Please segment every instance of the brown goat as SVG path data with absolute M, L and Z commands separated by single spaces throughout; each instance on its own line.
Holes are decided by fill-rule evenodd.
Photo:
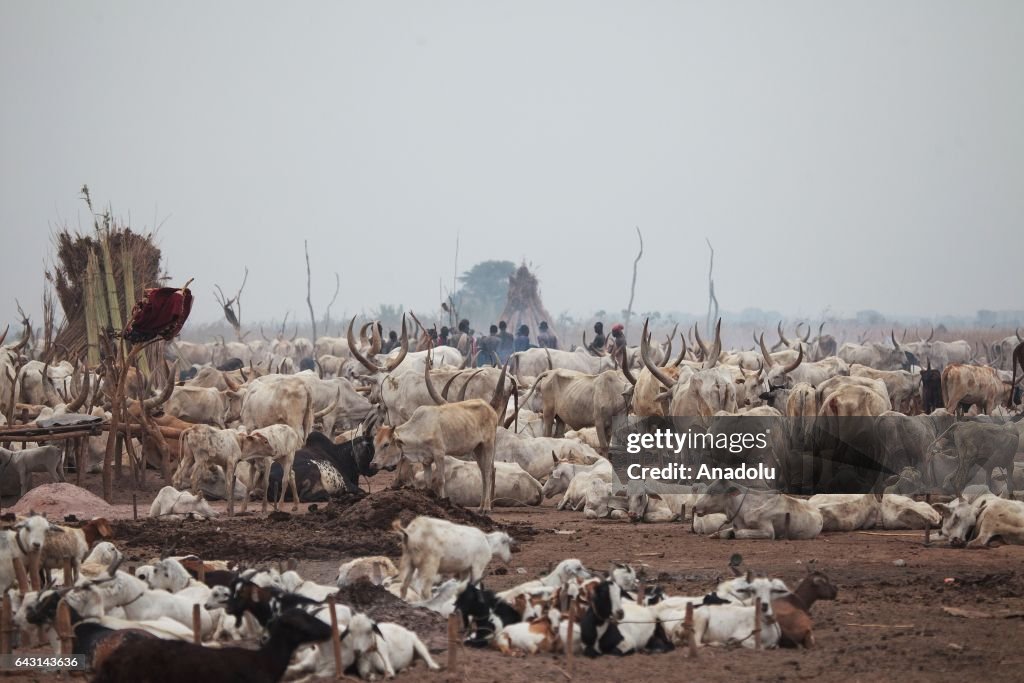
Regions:
M 800 645 L 809 649 L 815 645 L 812 631 L 813 621 L 809 613 L 811 606 L 818 600 L 834 600 L 839 590 L 823 572 L 811 571 L 801 582 L 793 593 L 772 601 L 772 608 L 782 632 L 780 645 L 786 647 L 796 647 Z

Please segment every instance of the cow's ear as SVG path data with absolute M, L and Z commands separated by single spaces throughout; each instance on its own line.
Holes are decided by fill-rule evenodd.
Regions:
M 951 514 L 951 509 L 948 505 L 941 503 L 935 503 L 931 506 L 944 518 Z
M 648 497 L 652 499 L 658 500 L 662 500 L 662 497 L 657 493 L 648 493 Z
M 740 494 L 740 491 L 738 487 L 730 485 L 726 488 L 725 492 L 729 497 L 734 497 Z
M 400 451 L 401 450 L 403 449 L 403 441 L 400 439 L 396 439 L 394 443 Z
M 383 634 L 379 628 L 378 624 L 375 622 L 373 622 L 372 628 L 374 632 L 381 636 L 383 639 Z
M 559 463 L 558 457 L 554 451 L 552 451 L 552 458 L 555 465 L 558 465 Z

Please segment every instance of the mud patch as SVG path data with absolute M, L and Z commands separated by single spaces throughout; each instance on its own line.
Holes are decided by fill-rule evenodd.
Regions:
M 358 496 L 335 497 L 328 505 L 302 514 L 275 513 L 267 517 L 250 515 L 204 520 L 199 519 L 118 521 L 112 522 L 118 546 L 127 551 L 130 561 L 144 561 L 162 554 L 195 554 L 203 558 L 233 560 L 250 564 L 292 558 L 342 560 L 365 555 L 385 555 L 396 558 L 401 554 L 399 535 L 392 530 L 392 523 L 396 518 L 406 524 L 418 515 L 427 515 L 477 527 L 485 531 L 505 530 L 520 542 L 536 533 L 529 524 L 501 525 L 488 517 L 452 504 L 421 491 L 397 490 Z

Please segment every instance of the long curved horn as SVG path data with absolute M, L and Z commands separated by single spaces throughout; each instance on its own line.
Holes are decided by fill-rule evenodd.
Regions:
M 298 329 L 297 324 L 296 324 L 294 332 L 292 336 L 289 341 L 294 342 L 298 335 Z
M 354 358 L 371 372 L 375 374 L 381 371 L 381 367 L 373 363 L 361 354 L 356 344 L 353 331 L 355 317 L 354 315 L 347 329 L 347 341 L 350 351 Z
M 372 322 L 368 322 L 363 324 L 360 328 L 358 337 L 362 348 L 369 347 L 371 342 L 367 336 L 367 331 L 372 324 Z
M 459 402 L 467 400 L 465 399 L 469 385 L 473 378 L 481 372 L 487 368 L 479 368 L 471 374 L 461 388 L 457 399 Z
M 707 347 L 701 338 L 699 332 L 698 326 L 695 322 L 694 328 L 694 332 L 696 341 L 701 351 L 703 358 L 706 359 L 709 353 Z
M 424 367 L 424 381 L 425 381 L 428 393 L 433 401 L 438 405 L 442 405 L 449 404 L 447 400 L 438 394 L 430 378 L 430 370 L 432 362 L 432 354 L 429 348 L 427 354 L 427 361 Z
M 56 406 L 60 403 L 64 402 L 54 389 L 53 385 L 50 381 L 48 376 L 49 360 L 47 360 L 41 372 L 42 386 L 44 397 L 44 401 L 51 406 Z
M 765 344 L 764 339 L 764 335 L 762 332 L 758 341 L 765 363 L 768 367 L 773 367 L 774 362 Z
M 784 367 L 783 372 L 785 373 L 789 373 L 796 369 L 801 363 L 803 359 L 803 347 L 802 344 L 799 348 L 798 355 L 797 359 L 790 365 Z
M 1018 326 L 1015 331 L 1016 336 L 1018 340 L 1019 341 L 1024 341 L 1024 340 L 1021 336 L 1020 328 Z
M 442 389 L 441 394 L 442 398 L 446 400 L 448 399 L 448 393 L 453 382 L 459 377 L 461 373 L 457 373 L 453 374 L 451 378 L 446 382 Z
M 89 370 L 87 362 L 83 362 L 85 369 L 83 380 L 72 402 L 67 405 L 67 412 L 71 413 L 75 413 L 81 409 L 85 402 L 90 392 L 91 374 Z M 76 371 L 78 366 L 76 364 Z
M 165 361 L 167 380 L 164 388 L 162 392 L 159 396 L 145 399 L 143 402 L 143 408 L 148 411 L 154 410 L 164 404 L 170 397 L 175 386 L 169 363 Z
M 722 346 L 721 333 L 721 318 L 719 318 L 716 325 L 715 332 L 715 339 L 711 351 L 710 356 L 705 358 L 703 369 L 712 369 L 718 364 Z
M 821 338 L 824 326 L 826 324 L 823 320 L 819 326 L 818 337 L 819 340 Z
M 19 354 L 26 347 L 31 335 L 31 324 L 26 320 L 25 323 L 25 328 L 22 339 L 20 340 L 18 344 L 10 349 L 13 353 Z
M 623 346 L 620 352 L 620 366 L 624 375 L 631 385 L 636 386 L 636 379 L 632 374 L 630 370 L 626 350 Z
M 391 372 L 403 362 L 408 354 L 409 346 L 407 326 L 404 314 L 403 314 L 400 342 L 400 351 L 398 356 L 391 361 L 388 361 L 385 367 L 386 371 Z
M 642 331 L 640 349 L 642 362 L 648 370 L 666 389 L 671 390 L 674 386 L 676 381 L 668 376 L 664 371 L 653 363 L 649 357 L 648 326 L 649 321 L 645 320 L 644 326 Z
M 784 336 L 781 319 L 777 326 L 777 330 L 780 341 L 787 347 L 791 346 L 791 342 Z
M 314 358 L 313 360 L 319 379 L 324 380 L 324 372 L 322 367 L 318 359 Z
M 897 350 L 901 349 L 899 344 L 896 340 L 894 334 L 894 330 L 891 330 L 891 339 L 893 343 L 895 349 Z
M 5 339 L 9 331 L 10 327 L 9 323 L 4 331 L 2 335 L 0 335 L 0 346 L 2 346 Z
M 801 321 L 797 323 L 796 330 L 797 335 L 804 343 L 808 342 L 810 335 L 810 325 Z M 801 325 L 807 325 L 807 332 L 803 337 L 800 333 L 800 329 Z
M 678 367 L 684 359 L 686 355 L 687 351 L 687 343 L 686 336 L 682 333 L 680 333 L 681 342 L 682 346 L 679 354 L 670 367 Z
M 935 332 L 934 327 L 932 325 L 930 334 L 927 340 L 925 341 L 930 342 L 933 340 Z
M 549 370 L 554 370 L 553 363 L 550 353 L 550 350 L 546 347 L 545 346 L 545 351 Z
M 472 365 L 472 355 L 470 352 L 464 359 L 461 365 L 460 364 L 460 369 L 469 369 Z
M 490 403 L 491 406 L 498 415 L 499 419 L 504 415 L 504 411 L 507 403 L 507 396 L 505 392 L 505 380 L 507 375 L 508 363 L 507 359 L 503 366 Z
M 268 342 L 272 341 L 271 340 L 267 338 L 263 329 L 262 325 L 261 324 L 259 328 L 260 330 L 260 334 L 263 339 Z
M 664 352 L 663 359 L 660 366 L 664 367 L 667 366 L 671 359 L 672 355 L 673 339 L 675 333 L 673 330 L 673 334 L 667 337 L 667 345 Z

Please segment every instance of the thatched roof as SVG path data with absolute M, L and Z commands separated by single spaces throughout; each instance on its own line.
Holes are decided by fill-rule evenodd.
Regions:
M 509 278 L 509 284 L 507 302 L 500 319 L 508 322 L 513 332 L 522 324 L 526 324 L 530 329 L 531 336 L 535 336 L 539 328 L 540 322 L 546 321 L 553 332 L 557 334 L 555 330 L 554 319 L 544 306 L 540 296 L 538 280 L 523 263 Z

